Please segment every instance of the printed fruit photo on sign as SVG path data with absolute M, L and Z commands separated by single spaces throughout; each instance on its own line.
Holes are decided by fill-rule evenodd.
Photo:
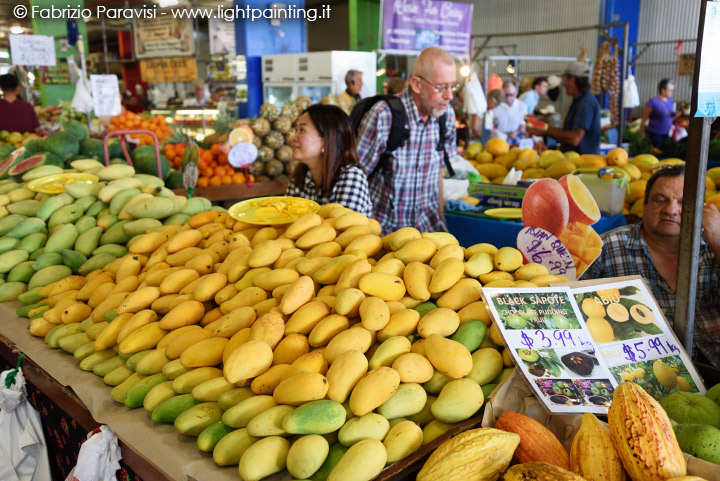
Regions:
M 664 396 L 673 392 L 692 392 L 697 393 L 699 389 L 682 360 L 679 356 L 670 356 L 659 359 L 631 362 L 610 368 L 610 372 L 617 382 L 629 381 L 639 385 L 659 401 Z

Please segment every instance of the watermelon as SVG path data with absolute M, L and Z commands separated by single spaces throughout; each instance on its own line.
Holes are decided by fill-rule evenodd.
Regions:
M 6 179 L 9 175 L 9 170 L 15 163 L 20 161 L 26 157 L 27 153 L 27 149 L 25 147 L 21 147 L 14 150 L 8 155 L 5 158 L 0 164 L 0 179 Z
M 56 154 L 48 151 L 38 152 L 33 155 L 44 155 L 46 159 L 44 165 L 54 165 L 60 167 L 65 167 L 63 160 L 59 158 Z
M 15 147 L 11 145 L 6 144 L 2 144 L 1 146 L 0 144 L 0 162 L 3 160 L 15 150 Z
M 12 165 L 8 171 L 9 176 L 19 176 L 35 167 L 43 165 L 58 165 L 48 162 L 49 155 L 43 154 L 36 154 L 21 160 Z M 62 162 L 60 162 L 60 166 L 62 166 Z
M 26 148 L 29 153 L 32 154 L 45 150 L 45 144 L 44 146 L 45 141 L 42 137 L 33 136 L 25 139 L 21 144 L 22 146 Z
M 103 144 L 103 140 L 89 138 L 80 142 L 80 154 L 84 156 L 84 158 L 94 158 L 98 160 L 104 158 Z
M 113 137 L 108 141 L 109 157 L 111 158 L 120 157 L 120 158 L 124 157 L 119 138 Z
M 141 173 L 158 176 L 164 179 L 170 172 L 171 168 L 168 160 L 164 155 L 160 154 L 161 166 L 161 175 L 158 175 L 157 168 L 157 163 L 155 153 L 155 147 L 152 145 L 146 145 L 144 146 L 139 146 L 133 151 L 131 156 L 136 172 Z
M 89 131 L 88 126 L 81 122 L 74 120 L 69 120 L 61 123 L 61 131 L 67 133 L 71 135 L 79 142 L 89 138 Z
M 60 159 L 65 160 L 71 157 L 79 154 L 80 148 L 79 142 L 72 134 L 60 131 L 62 132 L 56 132 L 47 137 L 45 144 L 47 150 L 57 155 Z
M 184 189 L 185 187 L 183 179 L 183 174 L 180 170 L 171 169 L 168 175 L 165 180 L 166 187 L 170 189 Z

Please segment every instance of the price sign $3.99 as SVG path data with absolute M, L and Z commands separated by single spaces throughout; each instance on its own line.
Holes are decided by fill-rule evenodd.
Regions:
M 591 345 L 585 340 L 582 335 L 575 333 L 571 330 L 561 330 L 545 331 L 537 329 L 531 336 L 525 330 L 520 334 L 521 339 L 520 343 L 530 349 L 536 348 L 581 347 Z

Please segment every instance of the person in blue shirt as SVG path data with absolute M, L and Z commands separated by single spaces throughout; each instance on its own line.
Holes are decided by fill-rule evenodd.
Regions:
M 534 113 L 536 107 L 540 99 L 547 96 L 548 88 L 548 80 L 544 77 L 538 77 L 533 80 L 531 89 L 520 95 L 519 100 L 525 103 L 527 113 L 530 114 Z
M 562 129 L 548 125 L 544 128 L 527 128 L 529 134 L 551 137 L 561 143 L 560 150 L 565 151 L 575 151 L 581 154 L 599 154 L 601 133 L 600 118 L 600 107 L 597 101 L 590 91 L 590 66 L 583 62 L 574 62 L 568 65 L 563 76 L 563 84 L 567 94 L 573 98 Z

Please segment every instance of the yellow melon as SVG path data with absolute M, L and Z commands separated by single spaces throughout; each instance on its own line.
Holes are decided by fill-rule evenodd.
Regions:
M 509 145 L 506 141 L 499 138 L 493 138 L 488 140 L 485 146 L 485 150 L 495 157 L 508 153 L 510 149 Z

